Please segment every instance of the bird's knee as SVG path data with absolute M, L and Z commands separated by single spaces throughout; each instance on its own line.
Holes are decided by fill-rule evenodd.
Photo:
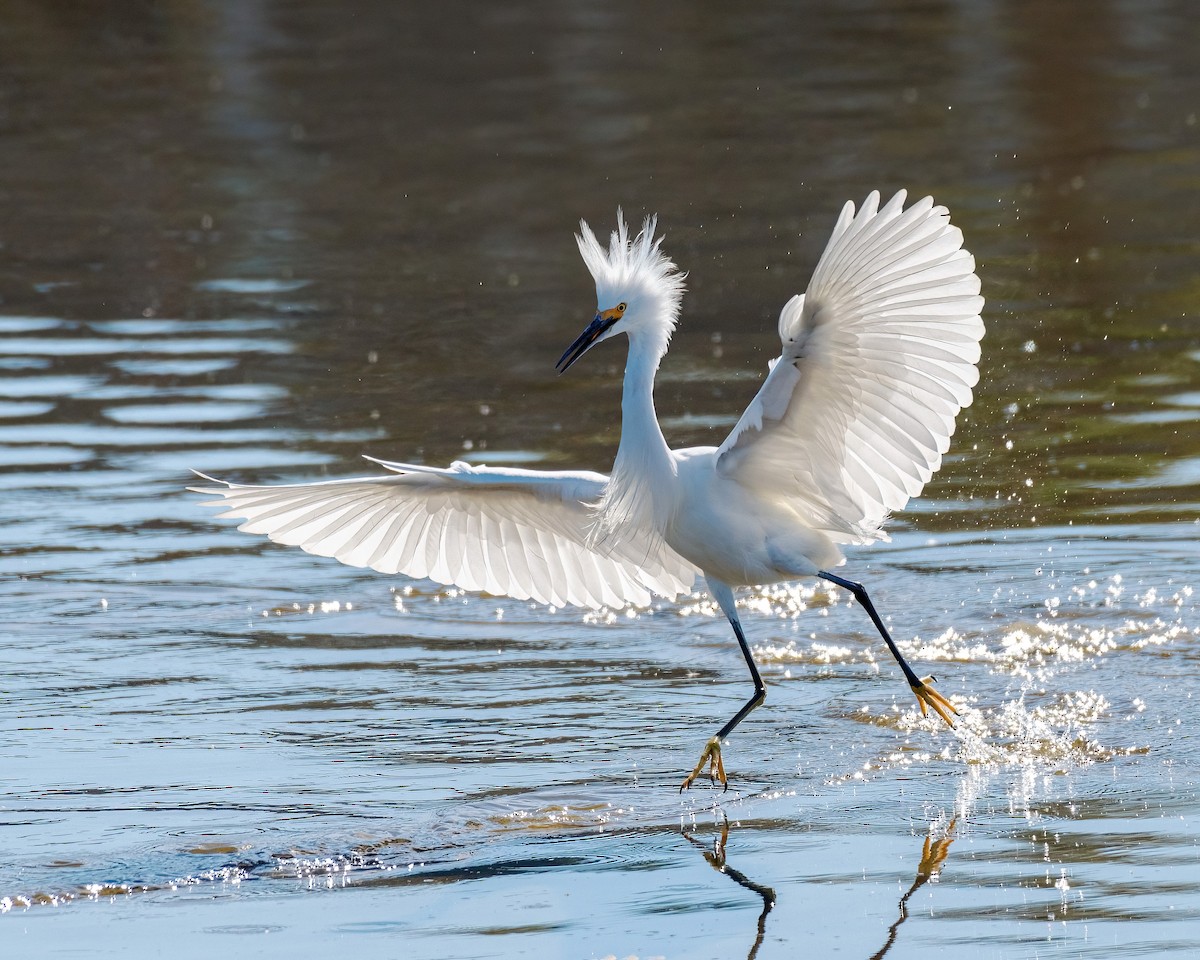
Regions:
M 826 571 L 820 571 L 818 576 L 843 588 L 848 590 L 857 597 L 860 598 L 866 595 L 866 590 L 862 583 L 850 580 L 830 573 Z

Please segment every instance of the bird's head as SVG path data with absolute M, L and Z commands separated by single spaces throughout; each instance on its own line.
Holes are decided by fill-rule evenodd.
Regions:
M 678 318 L 685 276 L 660 249 L 662 237 L 655 239 L 656 216 L 647 217 L 639 234 L 631 242 L 627 224 L 618 208 L 617 229 L 612 233 L 607 250 L 601 246 L 587 223 L 582 220 L 576 240 L 582 257 L 595 281 L 597 294 L 597 309 L 594 317 L 582 333 L 563 354 L 557 365 L 560 374 L 596 344 L 620 333 L 626 333 L 633 340 L 644 340 L 646 347 L 660 357 L 664 353 Z

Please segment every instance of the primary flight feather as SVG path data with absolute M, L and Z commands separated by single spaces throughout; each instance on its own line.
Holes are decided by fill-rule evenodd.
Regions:
M 653 594 L 673 598 L 702 577 L 734 630 L 756 690 L 747 703 L 708 741 L 684 788 L 706 767 L 727 786 L 720 744 L 766 693 L 737 615 L 733 588 L 816 575 L 852 591 L 871 618 L 919 700 L 949 722 L 954 706 L 904 661 L 862 585 L 829 572 L 845 561 L 840 546 L 884 539 L 883 523 L 922 489 L 946 453 L 959 410 L 971 403 L 984 328 L 976 267 L 946 209 L 925 198 L 906 208 L 903 190 L 880 208 L 878 193 L 844 206 L 806 292 L 785 304 L 779 320 L 781 350 L 756 396 L 722 446 L 669 449 L 653 408 L 653 378 L 679 317 L 684 277 L 662 250 L 652 217 L 632 239 L 621 215 L 606 249 L 583 222 L 577 243 L 597 288 L 597 313 L 557 363 L 561 373 L 600 342 L 625 333 L 629 346 L 623 386 L 621 439 L 611 474 L 495 468 L 456 462 L 447 469 L 376 461 L 390 473 L 366 478 L 269 487 L 205 479 L 215 485 L 191 488 L 216 497 L 223 516 L 244 519 L 240 529 L 350 564 L 543 603 L 588 606 L 646 605 Z

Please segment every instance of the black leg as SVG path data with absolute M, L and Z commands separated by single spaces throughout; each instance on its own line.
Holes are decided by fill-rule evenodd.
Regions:
M 818 576 L 841 587 L 850 591 L 863 607 L 880 633 L 888 648 L 896 660 L 910 685 L 916 688 L 921 682 L 902 656 L 884 625 L 863 585 L 821 570 Z
M 729 619 L 750 672 L 755 689 L 754 694 L 729 722 L 718 731 L 716 738 L 724 740 L 747 715 L 765 700 L 765 685 L 762 680 L 743 632 L 739 621 L 735 619 Z
M 899 665 L 906 679 L 917 698 L 923 716 L 926 715 L 927 707 L 931 707 L 950 727 L 954 726 L 949 714 L 957 714 L 955 707 L 941 694 L 931 686 L 935 679 L 931 676 L 923 679 L 919 678 L 904 659 L 883 623 L 863 585 L 824 571 L 819 571 L 818 576 L 851 592 L 867 612 L 893 656 Z
M 714 781 L 719 780 L 727 791 L 728 783 L 721 756 L 721 743 L 748 714 L 765 700 L 765 687 L 736 613 L 735 601 L 731 588 L 721 582 L 709 579 L 710 590 L 727 618 L 734 631 L 754 684 L 754 693 L 736 714 L 707 743 L 696 766 L 680 787 L 680 791 L 687 789 L 708 764 L 710 778 Z

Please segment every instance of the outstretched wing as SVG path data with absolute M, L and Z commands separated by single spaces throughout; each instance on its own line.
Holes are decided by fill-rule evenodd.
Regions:
M 592 503 L 600 498 L 608 478 L 591 472 L 547 472 L 474 466 L 458 461 L 447 469 L 375 461 L 394 473 L 383 476 L 292 485 L 258 486 L 230 483 L 199 475 L 215 485 L 190 489 L 220 497 L 204 505 L 226 508 L 220 516 L 246 519 L 239 529 L 356 566 L 554 605 L 569 603 L 594 608 L 648 603 L 652 593 L 670 597 L 691 588 L 698 572 L 656 536 L 631 534 L 611 553 L 602 555 L 586 547 Z
M 779 325 L 783 349 L 758 394 L 718 453 L 718 469 L 743 484 L 791 504 L 809 524 L 841 543 L 864 543 L 885 537 L 879 528 L 890 512 L 904 507 L 939 467 L 960 410 L 971 403 L 984 327 L 980 315 L 983 304 L 973 258 L 962 246 L 962 231 L 950 225 L 948 211 L 927 197 L 903 211 L 905 193 L 900 191 L 880 210 L 878 193 L 872 193 L 857 212 L 851 202 L 844 207 L 805 294 L 792 299 L 782 310 Z

